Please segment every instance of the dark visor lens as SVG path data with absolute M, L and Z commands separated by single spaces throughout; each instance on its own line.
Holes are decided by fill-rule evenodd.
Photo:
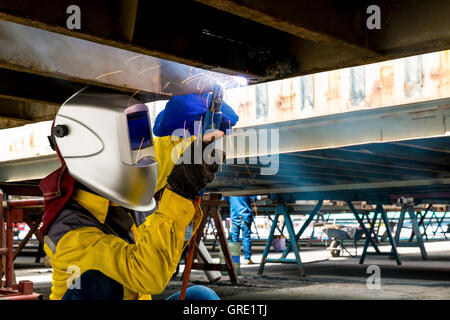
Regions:
M 131 148 L 132 150 L 136 150 L 141 149 L 153 145 L 150 123 L 149 124 L 148 112 L 144 111 L 140 111 L 128 114 L 127 115 L 128 126 Z

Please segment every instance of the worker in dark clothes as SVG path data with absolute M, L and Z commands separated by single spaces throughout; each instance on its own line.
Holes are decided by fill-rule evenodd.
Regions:
M 244 258 L 243 264 L 253 264 L 253 261 L 251 259 L 252 254 L 251 247 L 251 225 L 253 221 L 252 209 L 252 204 L 256 197 L 254 196 L 237 196 L 235 197 L 229 197 L 230 209 L 231 229 L 230 233 L 232 241 L 236 242 L 240 240 L 239 239 L 240 232 L 242 229 L 242 242 Z

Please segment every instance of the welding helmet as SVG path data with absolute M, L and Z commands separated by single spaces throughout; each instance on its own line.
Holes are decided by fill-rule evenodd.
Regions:
M 74 179 L 96 193 L 126 208 L 138 211 L 149 211 L 154 209 L 156 203 L 153 197 L 156 185 L 158 164 L 156 160 L 153 144 L 151 125 L 147 106 L 125 94 L 99 89 L 85 88 L 68 99 L 61 107 L 56 116 L 52 131 L 52 138 L 66 164 L 70 174 Z

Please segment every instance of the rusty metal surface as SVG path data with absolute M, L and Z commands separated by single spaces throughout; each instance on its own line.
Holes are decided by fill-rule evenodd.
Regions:
M 30 158 L 49 155 L 53 155 L 54 151 L 50 147 L 47 137 L 49 135 L 52 121 L 46 121 L 15 128 L 0 130 L 0 158 L 2 162 L 26 158 Z
M 308 151 L 372 143 L 394 142 L 398 141 L 449 135 L 450 131 L 449 121 L 450 117 L 450 98 L 438 100 L 414 103 L 405 105 L 348 112 L 288 121 L 255 125 L 237 129 L 225 139 L 219 140 L 216 145 L 227 152 L 227 158 L 257 157 L 266 155 Z M 261 142 L 259 137 L 260 133 L 267 138 Z M 253 135 L 257 135 L 254 142 L 250 143 Z M 239 142 L 245 139 L 245 143 Z
M 285 121 L 361 110 L 395 106 L 450 97 L 450 50 L 432 53 L 356 67 L 342 69 L 254 85 L 242 88 L 231 89 L 226 92 L 225 101 L 234 107 L 240 118 L 237 127 L 243 127 L 260 124 Z

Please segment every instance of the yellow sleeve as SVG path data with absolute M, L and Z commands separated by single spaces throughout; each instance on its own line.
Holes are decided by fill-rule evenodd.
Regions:
M 201 216 L 201 209 L 194 202 L 181 197 L 170 190 L 166 189 L 161 199 L 157 212 L 148 217 L 146 221 L 139 229 L 139 241 L 135 244 L 129 244 L 114 235 L 108 235 L 93 227 L 82 228 L 71 231 L 61 238 L 58 244 L 52 262 L 55 270 L 54 279 L 55 283 L 56 268 L 64 272 L 69 264 L 76 264 L 80 267 L 81 273 L 88 270 L 98 270 L 107 276 L 115 280 L 132 291 L 141 294 L 159 294 L 164 290 L 172 276 L 180 259 L 184 244 L 185 228 L 192 220 L 197 211 Z
M 167 178 L 171 172 L 176 162 L 176 161 L 195 139 L 194 134 L 189 138 L 183 139 L 179 137 L 172 136 L 156 137 L 154 139 L 154 145 L 157 161 L 158 159 L 158 175 L 156 191 L 162 189 L 167 183 Z

